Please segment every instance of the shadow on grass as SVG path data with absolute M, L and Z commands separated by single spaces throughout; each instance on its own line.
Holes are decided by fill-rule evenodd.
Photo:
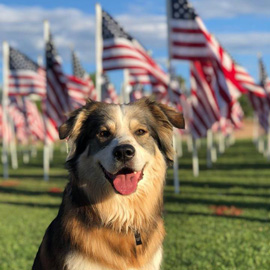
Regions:
M 257 193 L 251 194 L 245 193 L 241 193 L 225 192 L 221 192 L 219 193 L 218 191 L 214 192 L 200 192 L 196 191 L 196 192 L 191 191 L 185 192 L 183 190 L 182 194 L 189 195 L 207 195 L 211 196 L 215 195 L 230 196 L 250 197 L 256 197 L 269 198 L 270 200 L 270 193 L 266 194 L 268 193 L 263 194 Z M 172 194 L 173 194 L 173 192 L 169 193 Z
M 215 182 L 204 182 L 196 181 L 198 182 L 192 181 L 184 181 L 180 180 L 180 182 L 181 186 L 192 187 L 197 187 L 206 188 L 204 187 L 213 188 L 231 188 L 238 187 L 248 189 L 270 189 L 270 183 L 268 184 L 260 184 L 258 183 L 254 184 L 236 183 L 238 182 L 233 183 Z M 168 185 L 172 185 L 172 180 L 170 179 L 167 180 Z
M 38 180 L 40 179 L 43 180 L 43 174 L 32 174 L 16 173 L 11 173 L 10 176 L 10 178 L 24 179 L 35 178 Z M 62 180 L 66 180 L 68 179 L 68 175 L 67 174 L 59 175 L 55 175 L 51 174 L 49 175 L 50 179 Z
M 270 223 L 270 219 L 255 218 L 251 217 L 239 216 L 219 215 L 203 213 L 195 212 L 174 211 L 173 211 L 166 211 L 165 214 L 178 215 L 178 214 L 192 216 L 201 216 L 218 218 L 225 219 L 232 219 L 249 221 L 256 222 L 266 223 Z
M 190 204 L 207 205 L 215 205 L 219 206 L 220 205 L 233 206 L 241 208 L 256 209 L 265 209 L 270 210 L 270 201 L 269 203 L 259 202 L 249 202 L 230 200 L 222 200 L 222 198 L 218 198 L 215 200 L 208 199 L 186 198 L 169 196 L 165 196 L 165 202 L 168 203 Z
M 9 202 L 5 201 L 3 202 L 4 201 L 0 202 L 0 204 L 8 205 L 21 206 L 31 207 L 40 208 L 59 208 L 60 204 L 44 204 L 28 202 Z
M 215 163 L 211 169 L 212 170 L 216 171 L 233 170 L 243 171 L 247 170 L 250 172 L 251 170 L 256 172 L 259 170 L 269 169 L 269 164 L 265 163 L 242 163 L 244 162 L 239 163 L 223 162 L 218 162 L 220 163 Z M 180 158 L 179 163 L 179 169 L 190 170 L 192 169 L 192 164 L 187 164 L 182 162 Z M 200 164 L 200 171 L 209 171 L 209 168 L 205 165 L 207 164 Z
M 0 193 L 9 194 L 20 195 L 33 196 L 37 196 L 48 195 L 54 197 L 62 197 L 62 193 L 55 193 L 47 191 L 38 191 L 24 190 L 8 187 L 0 187 Z
M 218 170 L 222 170 L 226 169 L 233 170 L 253 170 L 255 171 L 265 169 L 269 169 L 269 164 L 265 163 L 242 163 L 244 162 L 238 163 L 230 163 L 223 162 L 221 163 L 216 163 L 213 167 L 213 169 Z

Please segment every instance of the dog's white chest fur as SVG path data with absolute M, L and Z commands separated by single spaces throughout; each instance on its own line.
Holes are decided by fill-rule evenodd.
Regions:
M 99 264 L 93 262 L 85 258 L 80 254 L 76 252 L 72 252 L 67 256 L 65 265 L 67 270 L 112 270 Z M 161 265 L 162 257 L 162 248 L 159 248 L 159 249 L 155 254 L 151 262 L 143 267 L 144 268 L 129 268 L 125 270 L 159 270 Z

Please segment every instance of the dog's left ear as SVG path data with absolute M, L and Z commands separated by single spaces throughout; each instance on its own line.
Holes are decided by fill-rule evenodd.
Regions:
M 80 108 L 72 112 L 69 116 L 68 120 L 64 123 L 58 128 L 59 133 L 59 137 L 61 140 L 64 139 L 68 138 L 71 134 L 76 121 L 77 117 L 80 113 L 82 109 L 83 108 Z
M 171 124 L 175 127 L 180 129 L 184 129 L 185 127 L 185 121 L 182 113 L 178 112 L 174 109 L 166 105 L 159 103 L 158 104 L 158 105 L 163 112 L 167 117 Z
M 181 129 L 185 127 L 185 122 L 182 113 L 178 112 L 174 109 L 166 105 L 156 102 L 153 98 L 144 98 L 137 101 L 137 103 L 146 105 L 150 111 L 155 121 L 154 134 L 154 138 L 157 140 L 159 148 L 164 155 L 169 165 L 173 160 L 174 153 L 173 144 L 173 126 L 177 128 L 181 128 Z

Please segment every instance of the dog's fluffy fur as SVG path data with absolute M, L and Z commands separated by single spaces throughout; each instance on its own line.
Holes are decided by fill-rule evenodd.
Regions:
M 67 138 L 70 146 L 70 150 L 66 163 L 69 173 L 69 181 L 64 192 L 63 199 L 58 215 L 50 225 L 47 230 L 34 262 L 33 270 L 133 270 L 137 269 L 146 270 L 159 270 L 162 258 L 162 244 L 165 232 L 162 218 L 163 196 L 163 189 L 167 163 L 173 160 L 173 149 L 172 144 L 173 126 L 184 129 L 184 120 L 182 115 L 169 107 L 148 99 L 142 99 L 133 103 L 125 105 L 116 105 L 90 101 L 83 107 L 71 113 L 70 117 L 59 129 L 60 139 Z M 123 174 L 121 179 L 130 179 L 125 175 L 129 174 L 136 179 L 131 188 L 119 187 L 113 181 L 119 174 Z M 117 146 L 130 145 L 135 152 L 127 159 L 122 159 L 115 153 Z M 142 244 L 136 243 L 135 237 L 136 233 L 140 235 Z

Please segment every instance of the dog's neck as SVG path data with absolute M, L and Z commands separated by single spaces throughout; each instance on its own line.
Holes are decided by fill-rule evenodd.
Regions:
M 147 230 L 151 227 L 155 226 L 156 221 L 161 218 L 163 209 L 163 182 L 162 182 L 152 188 L 158 189 L 153 194 L 157 195 L 149 201 L 149 197 L 151 194 L 138 194 L 136 200 L 125 197 L 119 196 L 115 198 L 108 199 L 103 202 L 94 202 L 87 196 L 87 192 L 81 187 L 79 187 L 75 184 L 71 184 L 78 182 L 73 179 L 68 185 L 67 189 L 71 196 L 65 196 L 69 199 L 75 214 L 80 213 L 80 216 L 86 217 L 82 221 L 85 226 L 106 227 L 114 230 L 123 232 L 132 231 L 134 232 Z M 160 196 L 157 196 L 158 192 Z M 75 177 L 74 175 L 70 177 Z

